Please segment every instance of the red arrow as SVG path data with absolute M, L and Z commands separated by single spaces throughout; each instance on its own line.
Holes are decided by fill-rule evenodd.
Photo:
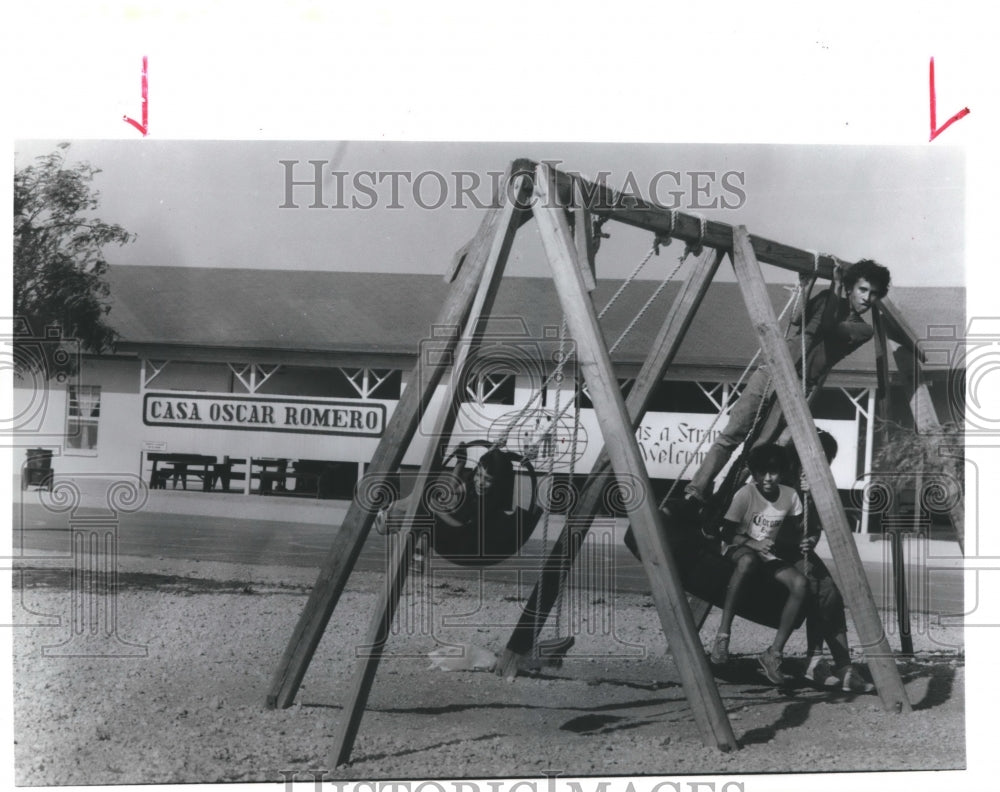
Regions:
M 128 116 L 123 116 L 123 120 L 135 127 L 143 136 L 147 136 L 148 132 L 148 80 L 147 71 L 148 61 L 146 56 L 143 56 L 142 61 L 141 91 L 142 97 L 142 105 L 141 114 L 142 120 L 141 124 Z M 932 95 L 932 118 L 933 116 L 933 93 Z
M 934 58 L 931 56 L 929 71 L 930 99 L 930 141 L 932 141 L 945 130 L 955 122 L 969 114 L 970 110 L 966 107 L 955 114 L 939 128 L 936 125 L 936 96 L 935 83 Z

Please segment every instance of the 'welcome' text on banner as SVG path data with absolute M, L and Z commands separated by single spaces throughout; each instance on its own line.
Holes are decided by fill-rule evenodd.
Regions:
M 145 395 L 143 405 L 143 422 L 148 426 L 192 427 L 379 437 L 385 427 L 386 407 L 380 403 L 341 400 L 276 398 L 227 394 L 152 392 Z

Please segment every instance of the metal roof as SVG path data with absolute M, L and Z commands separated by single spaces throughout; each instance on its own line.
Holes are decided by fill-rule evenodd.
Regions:
M 438 275 L 119 265 L 109 269 L 113 306 L 109 319 L 121 335 L 121 351 L 140 351 L 144 348 L 180 346 L 190 349 L 239 350 L 366 356 L 415 356 L 421 339 L 427 338 L 450 286 Z M 703 369 L 743 368 L 757 350 L 757 341 L 736 283 L 714 282 L 686 336 L 673 368 L 693 376 Z M 558 327 L 562 316 L 552 282 L 546 278 L 507 277 L 500 287 L 488 332 L 510 330 L 509 317 L 522 322 L 531 336 L 541 338 L 545 327 Z M 921 339 L 941 332 L 931 329 L 953 325 L 961 338 L 965 321 L 965 290 L 961 287 L 894 287 L 889 296 Z M 615 363 L 627 369 L 642 363 L 681 284 L 670 282 L 638 322 L 614 355 Z M 611 343 L 638 314 L 660 282 L 637 279 L 624 291 L 601 322 Z M 867 344 L 837 366 L 835 380 L 873 379 L 874 344 Z M 606 304 L 622 281 L 602 280 L 592 298 L 599 311 Z M 791 294 L 788 285 L 767 286 L 778 312 Z

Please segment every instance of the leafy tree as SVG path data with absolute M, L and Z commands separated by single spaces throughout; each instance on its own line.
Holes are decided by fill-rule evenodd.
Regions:
M 33 164 L 14 171 L 14 256 L 15 368 L 21 375 L 30 369 L 47 377 L 74 372 L 77 358 L 70 352 L 75 345 L 96 353 L 112 347 L 118 334 L 107 322 L 110 289 L 105 279 L 108 267 L 102 251 L 107 244 L 125 245 L 135 238 L 118 224 L 108 224 L 93 215 L 99 205 L 100 193 L 92 188 L 93 177 L 100 171 L 85 161 L 68 167 L 65 160 L 69 143 L 61 143 L 54 152 L 36 158 Z
M 944 424 L 933 431 L 918 432 L 912 428 L 896 425 L 891 426 L 890 440 L 875 452 L 873 461 L 875 470 L 892 471 L 893 479 L 903 486 L 915 486 L 917 477 L 932 476 L 941 476 L 960 484 L 964 477 L 963 432 L 956 424 Z
M 935 429 L 919 432 L 913 428 L 891 424 L 889 441 L 875 452 L 873 463 L 873 477 L 890 491 L 898 494 L 907 489 L 913 489 L 918 500 L 914 505 L 923 514 L 948 515 L 959 543 L 964 548 L 964 434 L 961 426 L 946 422 Z

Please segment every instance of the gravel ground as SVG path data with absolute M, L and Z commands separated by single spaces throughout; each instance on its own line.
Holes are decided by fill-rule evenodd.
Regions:
M 753 655 L 769 643 L 771 631 L 737 620 L 733 641 L 734 661 L 716 679 L 742 750 L 726 754 L 701 744 L 649 596 L 617 595 L 611 603 L 584 593 L 570 600 L 564 620 L 578 632 L 576 645 L 563 664 L 508 682 L 488 672 L 428 670 L 428 653 L 443 646 L 462 643 L 500 651 L 527 592 L 514 585 L 480 581 L 447 573 L 411 577 L 400 620 L 376 679 L 349 765 L 333 768 L 329 754 L 354 667 L 354 647 L 360 643 L 382 579 L 374 573 L 356 573 L 349 582 L 291 709 L 270 711 L 263 706 L 271 677 L 315 577 L 311 570 L 120 557 L 118 595 L 75 595 L 66 561 L 34 561 L 15 575 L 14 695 L 16 783 L 30 785 L 282 781 L 290 773 L 328 767 L 328 779 L 534 777 L 550 771 L 569 776 L 597 776 L 964 768 L 965 763 L 964 696 L 965 669 L 960 628 L 938 628 L 932 641 L 916 634 L 917 655 L 899 665 L 914 712 L 906 716 L 884 712 L 876 695 L 855 695 L 805 686 L 779 692 L 756 673 Z M 802 658 L 804 635 L 800 629 L 787 647 L 789 670 Z M 115 638 L 97 640 L 89 628 L 116 624 Z M 706 644 L 715 631 L 715 611 L 701 634 Z

